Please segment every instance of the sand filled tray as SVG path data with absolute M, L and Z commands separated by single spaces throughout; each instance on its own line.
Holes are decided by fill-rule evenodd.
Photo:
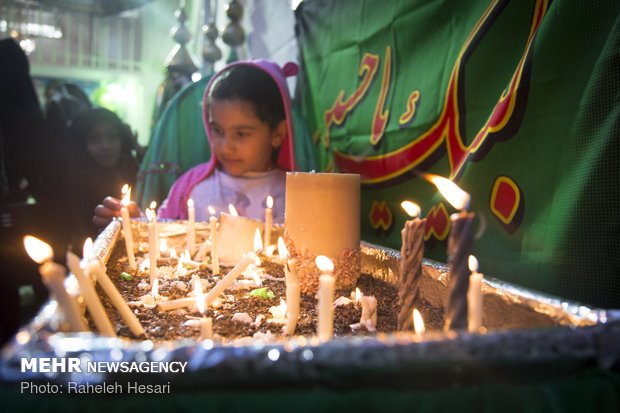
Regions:
M 317 299 L 314 293 L 302 293 L 299 320 L 293 335 L 285 335 L 282 308 L 286 300 L 284 262 L 275 254 L 270 257 L 259 254 L 261 263 L 242 275 L 201 313 L 194 303 L 167 310 L 165 303 L 194 296 L 192 289 L 197 277 L 207 293 L 233 268 L 222 264 L 220 275 L 213 275 L 209 261 L 181 263 L 168 252 L 174 247 L 179 257 L 186 238 L 186 222 L 160 223 L 160 236 L 167 244 L 159 259 L 158 291 L 154 297 L 148 268 L 131 270 L 128 266 L 120 224 L 116 220 L 94 241 L 94 252 L 106 265 L 107 273 L 143 327 L 144 333 L 136 336 L 98 285 L 97 290 L 117 337 L 105 337 L 98 333 L 96 324 L 88 312 L 84 312 L 90 332 L 68 332 L 53 300 L 44 306 L 36 318 L 21 330 L 3 352 L 1 374 L 3 381 L 40 380 L 101 382 L 112 378 L 126 380 L 132 373 L 81 374 L 57 373 L 52 377 L 42 373 L 23 373 L 19 361 L 25 357 L 77 357 L 98 361 L 187 361 L 187 371 L 182 376 L 164 373 L 148 375 L 147 380 L 154 383 L 173 381 L 180 386 L 248 387 L 265 386 L 350 386 L 427 387 L 436 382 L 487 382 L 504 373 L 513 380 L 557 374 L 588 363 L 611 366 L 618 360 L 620 349 L 620 322 L 616 312 L 594 309 L 540 294 L 486 277 L 483 286 L 483 328 L 480 333 L 443 331 L 444 313 L 448 295 L 448 270 L 443 264 L 424 260 L 419 309 L 425 322 L 426 332 L 397 331 L 399 252 L 365 243 L 360 244 L 361 272 L 356 285 L 364 295 L 376 297 L 376 332 L 360 325 L 362 309 L 351 288 L 337 288 L 335 296 L 342 304 L 334 308 L 334 330 L 332 339 L 320 341 L 317 336 Z M 132 224 L 136 242 L 136 265 L 143 264 L 147 229 L 146 222 L 135 220 Z M 196 223 L 197 248 L 210 237 L 208 224 Z M 212 339 L 202 339 L 200 322 L 203 317 L 210 317 L 212 325 Z

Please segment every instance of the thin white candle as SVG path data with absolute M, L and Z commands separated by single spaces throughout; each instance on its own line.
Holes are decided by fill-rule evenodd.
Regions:
M 132 229 L 128 207 L 129 206 L 131 189 L 127 184 L 123 188 L 123 193 L 124 195 L 121 201 L 121 211 L 122 225 L 124 233 L 125 243 L 129 266 L 134 271 L 137 267 L 134 254 L 134 247 Z
M 413 310 L 413 316 L 412 314 L 414 331 L 417 335 L 421 335 L 426 332 L 425 331 L 425 326 L 422 315 L 421 314 L 415 307 Z
M 220 273 L 219 259 L 218 242 L 218 235 L 217 220 L 215 216 L 215 209 L 209 206 L 210 218 L 210 226 L 211 248 L 212 272 L 214 275 Z
M 188 221 L 187 244 L 187 248 L 191 254 L 195 253 L 196 238 L 195 229 L 195 212 L 194 203 L 191 197 L 187 202 Z
M 201 340 L 211 339 L 213 338 L 212 319 L 212 318 L 203 316 L 201 319 L 200 324 L 200 336 Z
M 83 258 L 84 256 L 84 268 L 86 275 L 90 278 L 94 277 L 109 298 L 111 302 L 118 311 L 127 324 L 129 328 L 135 336 L 140 337 L 145 333 L 143 327 L 105 271 L 93 251 L 92 241 L 89 237 L 84 244 Z
M 362 295 L 360 298 L 360 302 L 362 307 L 362 311 L 360 320 L 360 324 L 366 327 L 368 331 L 376 331 L 377 315 L 377 299 L 373 296 L 366 296 Z
M 68 324 L 70 330 L 75 332 L 88 331 L 87 325 L 80 313 L 79 307 L 75 299 L 69 295 L 65 288 L 64 282 L 66 273 L 65 269 L 62 265 L 52 262 L 53 251 L 48 244 L 32 236 L 28 235 L 24 237 L 23 242 L 28 255 L 36 262 L 40 264 L 39 271 L 43 282 L 56 300 L 65 320 Z
M 116 337 L 116 333 L 104 308 L 89 277 L 86 276 L 80 264 L 80 260 L 78 256 L 69 250 L 66 257 L 67 259 L 67 265 L 78 281 L 80 290 L 80 293 L 84 299 L 88 310 L 99 332 L 104 336 Z
M 478 260 L 472 255 L 470 255 L 468 264 L 471 272 L 467 296 L 468 302 L 468 332 L 478 332 L 482 325 L 482 311 L 483 303 L 482 286 L 483 274 L 478 272 Z
M 322 273 L 319 278 L 318 301 L 318 336 L 321 341 L 326 341 L 332 338 L 333 334 L 333 305 L 335 289 L 335 278 L 332 274 L 334 269 L 334 263 L 327 257 L 319 254 L 315 261 L 318 268 Z
M 212 289 L 205 297 L 205 306 L 209 305 L 227 288 L 235 281 L 248 266 L 256 260 L 256 253 L 250 252 Z M 167 311 L 190 306 L 195 303 L 195 299 L 190 297 L 183 298 L 159 303 L 158 304 L 159 309 L 163 311 Z
M 194 290 L 195 294 L 196 305 L 202 317 L 200 323 L 200 340 L 213 339 L 212 326 L 212 319 L 205 317 L 205 304 L 204 295 L 202 291 L 202 286 L 201 282 L 199 278 L 195 278 L 194 281 L 195 286 Z
M 300 284 L 296 266 L 298 262 L 294 259 L 288 259 L 288 252 L 281 236 L 278 240 L 278 250 L 280 258 L 286 262 L 284 266 L 286 287 L 286 302 L 288 315 L 285 330 L 285 334 L 290 335 L 294 334 L 300 313 Z
M 150 204 L 149 208 L 151 209 L 153 216 L 153 221 L 155 238 L 156 242 L 155 246 L 156 250 L 155 254 L 157 259 L 161 258 L 160 244 L 159 229 L 157 218 L 157 213 L 156 208 L 157 204 L 156 201 L 152 201 Z
M 268 196 L 266 202 L 267 206 L 265 210 L 265 221 L 264 228 L 263 247 L 266 248 L 271 244 L 271 234 L 273 223 L 273 198 L 270 196 Z
M 157 242 L 156 231 L 154 220 L 154 213 L 151 209 L 147 209 L 145 213 L 148 219 L 147 230 L 148 234 L 149 254 L 149 273 L 151 285 L 156 278 L 157 278 L 158 274 L 157 262 L 158 254 L 157 252 L 158 248 Z
M 205 299 L 205 305 L 208 306 L 227 288 L 235 281 L 248 266 L 256 260 L 256 256 L 254 252 L 249 252 L 224 278 L 217 283 L 215 287 L 206 294 Z

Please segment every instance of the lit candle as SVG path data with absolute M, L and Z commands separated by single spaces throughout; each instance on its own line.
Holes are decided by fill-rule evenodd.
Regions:
M 218 237 L 217 220 L 215 216 L 215 209 L 209 205 L 210 219 L 210 226 L 211 248 L 212 272 L 215 275 L 220 273 L 219 259 L 218 246 Z
M 221 280 L 215 286 L 205 297 L 205 306 L 209 305 L 227 288 L 235 281 L 248 266 L 256 260 L 256 253 L 250 252 Z M 167 311 L 190 306 L 195 302 L 194 298 L 184 298 L 157 303 L 161 311 Z
M 318 336 L 321 341 L 326 341 L 332 338 L 333 334 L 333 305 L 335 289 L 335 277 L 333 276 L 334 266 L 333 262 L 326 256 L 320 255 L 316 257 L 315 263 L 321 274 L 319 278 L 318 299 Z
M 286 302 L 288 315 L 285 330 L 285 334 L 290 335 L 294 334 L 300 313 L 300 285 L 296 265 L 297 263 L 295 259 L 290 259 L 286 247 L 281 236 L 278 240 L 278 252 L 280 257 L 285 263 L 284 267 L 286 287 Z
M 26 250 L 31 259 L 40 264 L 39 271 L 43 282 L 49 290 L 56 300 L 65 320 L 68 324 L 70 330 L 75 332 L 88 331 L 87 327 L 82 317 L 77 303 L 74 298 L 67 293 L 64 283 L 66 272 L 64 267 L 52 261 L 53 251 L 51 247 L 46 243 L 30 235 L 24 237 L 23 242 Z
M 273 223 L 273 211 L 272 211 L 274 199 L 270 196 L 268 196 L 266 202 L 265 216 L 264 239 L 263 244 L 266 249 L 271 243 L 271 234 Z
M 449 296 L 444 325 L 444 330 L 460 330 L 467 329 L 468 317 L 467 292 L 468 292 L 470 272 L 468 266 L 468 258 L 473 248 L 473 221 L 475 214 L 466 211 L 470 201 L 470 196 L 451 181 L 439 176 L 433 175 L 429 178 L 437 187 L 445 199 L 455 208 L 461 211 L 451 216 L 451 229 L 448 241 L 448 261 L 450 269 L 449 288 Z
M 155 223 L 154 218 L 154 211 L 148 208 L 145 212 L 148 220 L 147 229 L 148 233 L 149 255 L 149 272 L 151 285 L 156 278 L 157 278 L 158 274 L 157 262 L 158 252 L 158 247 L 156 231 Z
M 412 326 L 412 321 L 411 316 L 414 306 L 419 301 L 420 289 L 420 284 L 422 277 L 422 262 L 424 251 L 424 232 L 426 220 L 419 217 L 421 211 L 418 205 L 409 201 L 404 201 L 400 205 L 412 219 L 406 221 L 401 233 L 402 241 L 399 274 L 399 304 L 400 308 L 397 321 L 397 326 L 398 330 L 403 331 L 411 330 Z
M 159 259 L 161 256 L 160 245 L 159 228 L 157 218 L 157 214 L 156 209 L 157 205 L 156 201 L 152 201 L 149 207 L 152 211 L 153 215 L 153 220 L 154 228 L 156 243 L 156 259 Z
M 423 319 L 420 312 L 415 308 L 414 307 L 412 316 L 413 320 L 413 323 L 414 331 L 416 335 L 421 335 L 426 332 L 425 331 L 425 327 Z
M 122 224 L 124 233 L 125 243 L 129 266 L 133 270 L 137 269 L 134 253 L 133 237 L 132 232 L 132 227 L 129 214 L 128 208 L 130 201 L 130 197 L 131 189 L 127 184 L 123 188 L 122 192 L 124 195 L 121 201 L 121 210 Z
M 74 275 L 79 283 L 80 293 L 84 299 L 87 308 L 90 314 L 93 319 L 98 330 L 104 336 L 116 337 L 115 331 L 110 321 L 91 281 L 85 274 L 80 264 L 80 260 L 78 256 L 69 250 L 66 256 L 68 267 Z
M 190 197 L 187 202 L 188 221 L 187 244 L 187 248 L 193 256 L 195 252 L 196 235 L 195 234 L 195 213 L 194 202 Z
M 365 326 L 368 331 L 376 331 L 377 315 L 377 299 L 373 296 L 368 296 L 362 295 L 360 298 L 360 302 L 362 307 L 362 311 L 360 321 L 361 326 Z
M 471 272 L 468 293 L 468 332 L 478 332 L 482 325 L 483 302 L 482 285 L 483 274 L 478 272 L 478 261 L 473 255 L 469 255 L 469 268 Z
M 256 228 L 254 235 L 254 239 L 253 244 L 254 252 L 259 253 L 263 250 L 263 245 L 261 237 L 260 229 Z
M 111 302 L 118 311 L 127 324 L 129 328 L 136 337 L 141 337 L 144 333 L 143 327 L 105 271 L 100 262 L 94 253 L 92 241 L 89 237 L 84 244 L 83 253 L 85 273 L 90 278 L 94 277 L 109 298 Z
M 195 296 L 196 306 L 200 313 L 202 317 L 200 323 L 200 340 L 213 339 L 212 324 L 212 319 L 205 317 L 205 301 L 201 282 L 199 278 L 195 278 L 194 281 L 195 286 L 194 290 Z

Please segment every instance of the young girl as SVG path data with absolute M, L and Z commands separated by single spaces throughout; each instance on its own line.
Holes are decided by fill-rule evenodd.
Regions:
M 291 101 L 285 77 L 297 74 L 297 65 L 288 62 L 283 68 L 265 59 L 232 63 L 214 76 L 207 87 L 203 101 L 203 111 L 205 126 L 211 149 L 211 160 L 191 169 L 178 178 L 158 212 L 160 218 L 187 219 L 187 200 L 192 198 L 196 207 L 196 220 L 208 220 L 210 214 L 207 207 L 212 206 L 218 214 L 229 210 L 228 205 L 232 204 L 240 215 L 258 219 L 263 219 L 267 197 L 271 196 L 274 201 L 273 212 L 274 222 L 283 222 L 285 198 L 285 172 L 295 170 Z M 108 197 L 95 210 L 94 222 L 99 225 L 106 225 L 113 216 L 118 216 L 120 207 L 118 200 Z M 132 215 L 138 215 L 139 211 L 135 207 Z

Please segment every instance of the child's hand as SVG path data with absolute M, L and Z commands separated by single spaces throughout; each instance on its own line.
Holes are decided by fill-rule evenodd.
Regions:
M 93 223 L 96 227 L 102 228 L 108 225 L 114 217 L 120 216 L 121 203 L 120 199 L 109 196 L 103 200 L 102 204 L 97 205 L 94 210 Z M 131 217 L 140 217 L 140 210 L 135 202 L 131 201 L 128 207 L 129 213 Z

